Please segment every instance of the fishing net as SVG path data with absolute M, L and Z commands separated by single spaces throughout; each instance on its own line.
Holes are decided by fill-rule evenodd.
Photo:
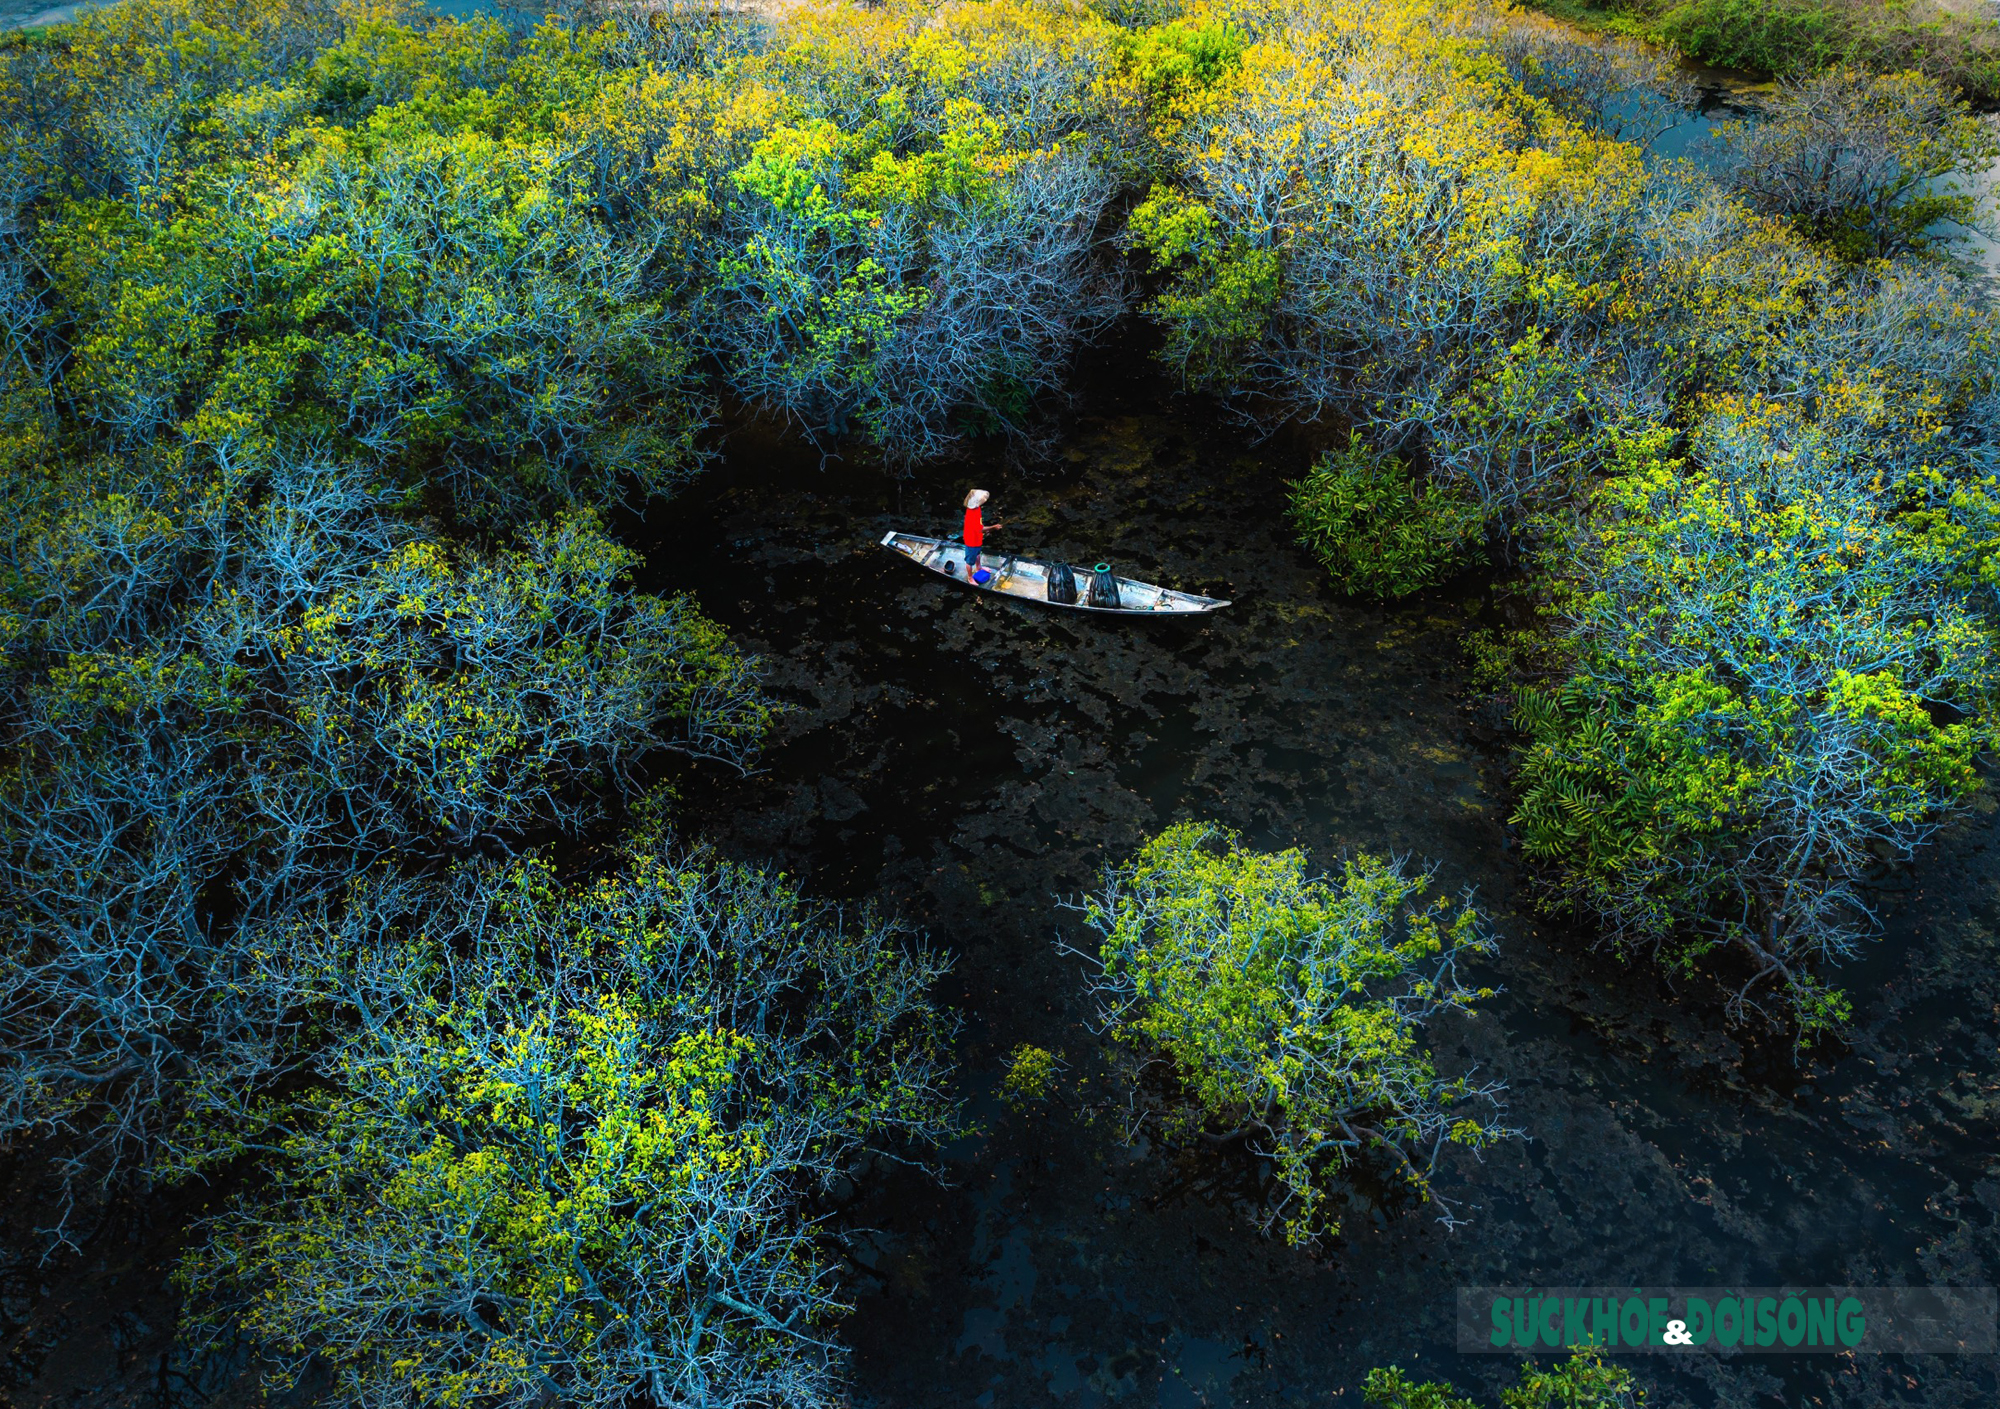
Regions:
M 1107 564 L 1100 563 L 1093 568 L 1089 590 L 1089 605 L 1093 607 L 1116 609 L 1122 607 L 1117 580 Z
M 1047 586 L 1047 599 L 1052 602 L 1073 606 L 1078 600 L 1078 591 L 1073 571 L 1067 563 L 1055 563 L 1050 570 Z

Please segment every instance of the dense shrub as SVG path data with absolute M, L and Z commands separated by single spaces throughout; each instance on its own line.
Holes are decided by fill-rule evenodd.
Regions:
M 1850 59 L 1857 39 L 1848 9 L 1814 0 L 1687 0 L 1666 10 L 1658 19 L 1658 32 L 1668 43 L 1712 65 L 1776 74 L 1814 72 Z
M 1567 1361 L 1544 1371 L 1531 1362 L 1522 1366 L 1519 1384 L 1501 1392 L 1500 1409 L 1635 1409 L 1640 1402 L 1631 1374 L 1618 1366 L 1605 1363 L 1597 1353 L 1577 1351 Z M 1364 1402 L 1379 1409 L 1478 1409 L 1475 1401 L 1460 1394 L 1450 1382 L 1416 1382 L 1397 1367 L 1371 1369 L 1364 1386 Z
M 1659 950 L 1684 968 L 1720 945 L 1748 969 L 1725 964 L 1738 1015 L 1763 1002 L 1807 1036 L 1845 1010 L 1816 969 L 1847 954 L 1873 926 L 1867 886 L 1881 865 L 1908 858 L 1977 786 L 1971 761 L 1993 727 L 1995 418 L 1994 311 L 1949 273 L 1899 268 L 1853 279 L 1788 255 L 1760 261 L 1765 277 L 1740 286 L 1765 312 L 1713 325 L 1680 314 L 1673 332 L 1748 391 L 1710 396 L 1676 457 L 1668 428 L 1624 442 L 1588 512 L 1549 564 L 1568 684 L 1525 698 L 1521 822 L 1528 851 L 1544 860 L 1551 899 L 1595 913 L 1620 943 Z M 1675 303 L 1683 276 L 1669 259 L 1658 266 Z
M 701 409 L 658 253 L 677 228 L 649 226 L 555 139 L 565 105 L 584 110 L 621 82 L 609 38 L 432 20 L 408 4 L 235 6 L 230 0 L 140 0 L 94 12 L 45 43 L 7 50 L 9 219 L 0 252 L 6 333 L 0 400 L 6 690 L 0 845 L 10 960 L 0 978 L 5 1133 L 67 1131 L 80 1168 L 117 1168 L 211 1094 L 248 1087 L 291 1062 L 289 1010 L 241 982 L 260 931 L 333 911 L 356 873 L 409 874 L 552 827 L 575 832 L 661 747 L 742 764 L 765 728 L 753 668 L 688 601 L 636 594 L 626 579 L 637 558 L 604 536 L 596 506 L 662 489 L 690 468 Z M 488 529 L 485 545 L 455 545 L 421 509 Z
M 74 172 L 80 199 L 50 206 L 36 225 L 34 260 L 49 271 L 46 321 L 73 359 L 56 385 L 59 406 L 110 448 L 176 442 L 237 456 L 274 439 L 310 439 L 403 485 L 446 494 L 461 515 L 517 522 L 553 503 L 595 505 L 668 488 L 696 464 L 693 436 L 703 417 L 684 336 L 651 268 L 655 243 L 604 220 L 588 172 L 553 149 L 541 124 L 469 85 L 505 75 L 505 31 L 492 24 L 409 31 L 399 56 L 418 73 L 397 81 L 357 59 L 340 70 L 354 91 L 422 90 L 402 106 L 344 105 L 357 127 L 326 126 L 316 117 L 313 90 L 297 85 L 226 93 L 183 120 L 173 172 L 96 197 Z
M 675 857 L 649 844 L 617 876 L 565 887 L 538 861 L 470 868 L 439 890 L 361 898 L 339 927 L 301 926 L 281 938 L 275 978 L 336 1023 L 305 1094 L 266 1109 L 267 1129 L 229 1121 L 196 1162 L 257 1148 L 259 1181 L 212 1225 L 180 1277 L 203 1294 L 210 1322 L 254 1335 L 289 1388 L 314 1361 L 333 1369 L 332 1401 L 344 1404 L 827 1406 L 846 1402 L 834 1374 L 835 1261 L 812 1212 L 868 1149 L 902 1158 L 951 1134 L 955 1116 L 940 1087 L 951 1026 L 928 998 L 944 964 L 874 917 L 844 924 L 765 876 L 701 856 Z
M 665 851 L 648 824 L 618 877 L 562 884 L 536 847 L 560 836 L 599 856 L 662 750 L 746 767 L 769 723 L 755 667 L 689 599 L 641 594 L 600 513 L 668 492 L 699 466 L 713 376 L 743 369 L 716 328 L 763 215 L 756 178 L 801 131 L 851 140 L 857 196 L 892 221 L 894 356 L 871 368 L 857 344 L 826 350 L 830 372 L 886 391 L 809 411 L 820 433 L 846 417 L 891 447 L 941 445 L 962 420 L 1015 430 L 1115 290 L 1091 257 L 1110 169 L 1134 151 L 1096 99 L 1101 148 L 1072 135 L 1088 123 L 1014 60 L 1032 33 L 1089 85 L 1099 70 L 1036 11 L 968 6 L 949 44 L 914 10 L 895 20 L 882 53 L 937 72 L 899 116 L 880 78 L 707 7 L 574 5 L 542 26 L 446 21 L 402 0 L 128 0 L 0 56 L 0 677 L 0 1140 L 43 1139 L 69 1177 L 208 1173 L 245 1155 L 253 1177 L 184 1266 L 193 1317 L 256 1341 L 287 1381 L 326 1365 L 341 1403 L 836 1404 L 836 1261 L 817 1221 L 873 1153 L 905 1157 L 953 1128 L 939 1085 L 950 1028 L 927 992 L 944 966 L 872 915 L 846 925 L 756 872 Z
M 457 553 L 390 516 L 351 474 L 279 461 L 267 476 L 174 482 L 138 463 L 107 467 L 97 493 L 40 507 L 22 495 L 8 565 L 18 614 L 0 815 L 0 877 L 7 921 L 6 964 L 0 967 L 0 1132 L 63 1128 L 112 1161 L 172 1120 L 188 1087 L 253 1079 L 282 1062 L 283 1013 L 240 984 L 255 932 L 333 902 L 351 876 L 385 865 L 403 870 L 552 824 L 575 830 L 648 752 L 665 746 L 742 763 L 766 726 L 754 669 L 689 602 L 637 595 L 622 581 L 634 560 L 584 515 L 525 530 L 517 547 L 492 554 Z
M 1523 757 L 1519 821 L 1527 853 L 1552 865 L 1560 898 L 1598 914 L 1623 945 L 1667 946 L 1683 968 L 1715 946 L 1729 946 L 1751 962 L 1732 999 L 1739 1011 L 1769 993 L 1807 1036 L 1845 1015 L 1845 1002 L 1813 975 L 1816 962 L 1848 956 L 1871 917 L 1861 884 L 1885 857 L 1907 858 L 1977 786 L 1974 758 L 1983 730 L 1964 718 L 1988 708 L 1994 680 L 1992 628 L 1958 517 L 1981 545 L 1991 544 L 1987 499 L 1941 504 L 1935 526 L 1877 489 L 1883 469 L 1862 426 L 1851 441 L 1780 403 L 1719 403 L 1694 440 L 1695 464 L 1637 451 L 1603 491 L 1603 517 L 1577 542 L 1579 579 L 1591 589 L 1567 614 L 1580 667 L 1556 695 L 1525 694 L 1518 708 L 1530 745 Z
M 1826 971 L 1869 931 L 1868 884 L 1965 804 L 1993 719 L 2000 417 L 1990 296 L 1934 255 L 1991 143 L 1936 81 L 1833 72 L 1787 84 L 1772 122 L 1730 134 L 1722 180 L 1644 154 L 1686 91 L 1636 49 L 1587 47 L 1470 0 L 805 4 L 770 14 L 568 0 L 541 26 L 445 21 L 400 0 L 128 0 L 0 56 L 0 920 L 0 1137 L 58 1134 L 79 1169 L 162 1149 L 188 1169 L 256 1148 L 270 1165 L 186 1274 L 238 1297 L 227 1314 L 298 1370 L 318 1356 L 351 1402 L 831 1403 L 832 1267 L 812 1230 L 814 1201 L 876 1136 L 942 1134 L 934 964 L 871 921 L 844 930 L 757 875 L 636 845 L 623 877 L 571 887 L 519 853 L 612 816 L 660 749 L 745 765 L 769 720 L 748 662 L 689 601 L 639 594 L 598 513 L 669 491 L 699 467 L 712 398 L 731 395 L 905 462 L 986 432 L 1031 435 L 1076 349 L 1125 307 L 1119 242 L 1139 256 L 1168 363 L 1257 423 L 1322 418 L 1414 462 L 1332 456 L 1300 485 L 1294 516 L 1343 586 L 1395 594 L 1441 577 L 1486 527 L 1532 577 L 1551 628 L 1520 660 L 1521 833 L 1546 902 L 1590 914 L 1616 943 L 1727 978 L 1738 1017 L 1764 1007 L 1809 1039 L 1846 1011 Z M 1424 900 L 1429 875 L 1363 856 L 1329 879 L 1198 825 L 1157 837 L 1089 903 L 1096 991 L 1124 1048 L 1171 1078 L 1136 1090 L 1161 1133 L 1248 1139 L 1277 1173 L 1272 1221 L 1300 1240 L 1334 1231 L 1329 1183 L 1372 1150 L 1428 1197 L 1442 1150 L 1502 1139 L 1494 1087 L 1437 1073 L 1419 1024 L 1479 999 L 1455 963 L 1490 946 L 1470 909 Z M 1797 69 L 1820 64 L 1818 8 L 1779 8 L 1734 39 L 1741 10 L 1702 0 L 1676 13 Z M 1023 1050 L 1012 1095 L 1046 1092 L 1061 1059 Z
M 1010 1055 L 1009 1068 L 1001 1083 L 1001 1097 L 1016 1114 L 1025 1114 L 1032 1108 L 1047 1102 L 1054 1093 L 1057 1081 L 1067 1066 L 1061 1054 L 1029 1044 L 1019 1044 Z
M 1122 290 L 1100 253 L 1099 219 L 1114 192 L 1123 143 L 1101 89 L 1111 74 L 1114 28 L 1091 15 L 998 0 L 979 5 L 866 9 L 834 5 L 800 12 L 780 31 L 770 73 L 786 112 L 730 174 L 708 330 L 732 385 L 744 397 L 782 411 L 815 438 L 857 433 L 903 461 L 938 453 L 967 432 L 1025 432 L 1037 403 L 1060 391 L 1073 348 L 1122 310 Z
M 1572 26 L 1602 35 L 1628 36 L 1711 65 L 1780 77 L 1798 77 L 1845 64 L 1885 74 L 1917 69 L 1982 107 L 2000 93 L 2000 35 L 1988 16 L 1950 0 L 1904 0 L 1890 5 L 1874 0 L 1536 0 L 1533 6 Z
M 1289 514 L 1302 539 L 1342 590 L 1397 598 L 1438 582 L 1463 564 L 1480 541 L 1484 518 L 1478 507 L 1438 485 L 1415 485 L 1406 466 L 1397 457 L 1376 455 L 1357 441 L 1343 452 L 1329 452 L 1292 491 Z
M 1680 123 L 1699 102 L 1698 92 L 1670 55 L 1655 46 L 1624 38 L 1584 39 L 1572 29 L 1535 22 L 1527 15 L 1509 15 L 1497 28 L 1493 46 L 1513 79 L 1526 94 L 1590 129 L 1646 147 Z
M 1156 836 L 1127 864 L 1113 870 L 1081 909 L 1100 941 L 1087 957 L 1102 1023 L 1143 1060 L 1165 1058 L 1191 1104 L 1164 1122 L 1165 1132 L 1200 1130 L 1223 1140 L 1244 1137 L 1275 1164 L 1279 1194 L 1267 1217 L 1297 1243 L 1339 1232 L 1326 1181 L 1371 1151 L 1379 1153 L 1427 1200 L 1440 1158 L 1454 1143 L 1477 1150 L 1515 1134 L 1497 1120 L 1499 1085 L 1441 1076 L 1417 1036 L 1423 1022 L 1444 1009 L 1469 1009 L 1492 990 L 1469 988 L 1458 974 L 1458 963 L 1493 947 L 1473 909 L 1440 896 L 1423 902 L 1431 878 L 1398 862 L 1358 855 L 1334 878 L 1310 874 L 1301 852 L 1257 853 L 1224 828 L 1188 822 Z
M 1980 125 L 1931 79 L 1834 71 L 1786 85 L 1770 123 L 1727 130 L 1721 180 L 1683 164 L 1649 165 L 1617 133 L 1655 130 L 1635 92 L 1675 97 L 1634 59 L 1575 47 L 1468 6 L 1328 7 L 1299 22 L 1233 7 L 1251 42 L 1169 144 L 1183 171 L 1133 211 L 1129 234 L 1167 278 L 1152 306 L 1170 363 L 1263 422 L 1340 415 L 1366 440 L 1418 450 L 1434 502 L 1403 491 L 1393 476 L 1324 464 L 1302 484 L 1293 514 L 1339 578 L 1362 583 L 1365 561 L 1421 560 L 1441 537 L 1432 512 L 1462 496 L 1480 504 L 1511 556 L 1532 558 L 1557 631 L 1544 648 L 1515 653 L 1551 673 L 1521 701 L 1527 736 L 1519 820 L 1551 903 L 1593 912 L 1615 939 L 1688 963 L 1725 946 L 1755 975 L 1730 989 L 1738 1017 L 1762 1003 L 1808 1036 L 1845 1010 L 1823 975 L 1870 927 L 1864 887 L 1874 866 L 1910 855 L 1975 787 L 1971 757 L 1991 726 L 1991 455 L 2000 438 L 1990 352 L 1997 327 L 1985 293 L 1938 254 L 1937 221 L 1974 216 L 1965 184 L 1993 147 Z M 1384 569 L 1382 588 L 1422 580 Z
M 554 504 L 591 505 L 669 490 L 697 466 L 708 404 L 697 358 L 711 356 L 736 395 L 785 414 L 823 444 L 859 436 L 903 461 L 935 453 L 968 433 L 1027 433 L 1078 344 L 1123 308 L 1122 282 L 1098 232 L 1103 210 L 1146 146 L 1140 98 L 1117 27 L 1089 15 L 1007 0 L 951 7 L 805 8 L 771 28 L 678 6 L 615 9 L 519 32 L 489 18 L 453 23 L 408 5 L 281 6 L 234 32 L 229 0 L 138 0 L 66 32 L 61 46 L 11 55 L 9 92 L 23 121 L 0 168 L 31 240 L 22 289 L 28 311 L 77 363 L 51 385 L 61 410 L 115 446 L 285 430 L 319 441 L 482 524 L 514 524 Z
M 743 234 L 740 251 L 720 264 L 713 329 L 739 393 L 783 411 L 810 433 L 837 437 L 855 431 L 904 460 L 938 453 L 966 431 L 1025 431 L 1037 399 L 1059 389 L 1073 345 L 1119 310 L 1115 285 L 1106 284 L 1093 256 L 1096 225 L 1112 184 L 1082 156 L 1052 153 L 1005 159 L 969 128 L 945 133 L 937 160 L 877 163 L 889 150 L 824 123 L 776 130 L 734 175 L 740 191 L 731 224 Z
M 1159 184 L 1131 216 L 1130 239 L 1168 279 L 1149 309 L 1166 331 L 1166 358 L 1193 384 L 1254 399 L 1245 408 L 1263 419 L 1338 413 L 1379 444 L 1421 444 L 1435 479 L 1465 486 L 1510 529 L 1527 510 L 1570 492 L 1611 423 L 1630 413 L 1630 397 L 1597 386 L 1618 369 L 1601 367 L 1592 342 L 1614 309 L 1610 294 L 1630 248 L 1644 189 L 1639 151 L 1593 124 L 1613 103 L 1579 101 L 1568 114 L 1509 79 L 1485 43 L 1492 16 L 1472 6 L 1416 3 L 1383 7 L 1324 5 L 1302 16 L 1246 8 L 1252 43 L 1172 144 L 1181 179 Z

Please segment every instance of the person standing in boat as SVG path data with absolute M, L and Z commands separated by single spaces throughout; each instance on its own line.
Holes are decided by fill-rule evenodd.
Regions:
M 982 509 L 990 497 L 989 492 L 981 488 L 973 488 L 965 499 L 965 514 L 962 535 L 967 577 L 973 584 L 984 586 L 992 574 L 980 566 L 985 526 L 982 517 Z M 996 521 L 991 527 L 998 529 L 1003 525 Z

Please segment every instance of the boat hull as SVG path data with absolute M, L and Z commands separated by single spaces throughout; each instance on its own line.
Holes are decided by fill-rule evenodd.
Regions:
M 880 544 L 932 572 L 973 590 L 1057 609 L 1113 616 L 1157 617 L 1202 615 L 1230 605 L 1230 601 L 1210 598 L 1121 577 L 1117 578 L 1120 607 L 1090 606 L 1087 601 L 1089 572 L 1077 571 L 1079 599 L 1075 604 L 1049 600 L 1047 590 L 1050 564 L 1040 560 L 990 552 L 982 553 L 981 565 L 994 572 L 991 581 L 983 586 L 966 580 L 963 545 L 955 540 L 933 538 L 891 531 L 884 536 Z

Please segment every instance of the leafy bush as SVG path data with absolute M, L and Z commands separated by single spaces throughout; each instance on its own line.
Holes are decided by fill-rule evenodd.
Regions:
M 1562 1364 L 1545 1371 L 1530 1363 L 1523 1365 L 1519 1384 L 1501 1392 L 1501 1409 L 1635 1409 L 1639 1401 L 1630 1374 L 1618 1366 L 1605 1363 L 1597 1352 L 1579 1351 Z M 1460 1394 L 1449 1382 L 1415 1382 L 1397 1367 L 1371 1369 L 1364 1386 L 1365 1402 L 1380 1409 L 1477 1409 L 1474 1401 Z
M 1245 849 L 1235 834 L 1209 824 L 1184 823 L 1154 838 L 1082 905 L 1085 922 L 1099 935 L 1090 987 L 1109 1032 L 1141 1055 L 1167 1058 L 1201 1121 L 1222 1139 L 1245 1137 L 1275 1164 L 1281 1196 L 1269 1215 L 1295 1243 L 1338 1234 L 1325 1182 L 1371 1150 L 1385 1154 L 1427 1201 L 1440 1156 L 1453 1143 L 1477 1150 L 1516 1133 L 1497 1121 L 1499 1085 L 1441 1076 L 1416 1036 L 1424 1020 L 1444 1009 L 1469 1009 L 1492 990 L 1468 988 L 1457 975 L 1459 961 L 1494 948 L 1472 908 L 1440 897 L 1419 904 L 1431 880 L 1394 861 L 1359 855 L 1335 878 L 1310 875 L 1301 852 L 1260 853 Z
M 1061 1054 L 1028 1044 L 1020 1044 L 1011 1054 L 1009 1068 L 1001 1083 L 1002 1097 L 1013 1110 L 1020 1114 L 1048 1100 L 1057 1079 L 1066 1066 Z
M 576 832 L 661 748 L 745 764 L 768 721 L 751 663 L 689 602 L 633 592 L 634 555 L 604 536 L 597 505 L 664 488 L 692 467 L 701 408 L 661 250 L 686 248 L 684 224 L 652 220 L 577 153 L 617 149 L 624 136 L 559 142 L 558 131 L 639 82 L 619 68 L 616 25 L 592 35 L 437 20 L 413 5 L 133 0 L 87 14 L 54 42 L 0 53 L 8 234 L 0 254 L 0 481 L 12 514 L 0 546 L 0 649 L 5 651 L 0 873 L 8 931 L 0 987 L 0 1134 L 62 1133 L 75 1172 L 127 1168 L 202 1101 L 251 1086 L 296 1060 L 292 1010 L 243 981 L 265 934 L 336 913 L 355 874 L 408 875 L 551 828 Z M 417 512 L 425 503 L 493 532 L 484 544 L 456 545 Z
M 1792 78 L 1844 64 L 1884 73 L 1918 69 L 1978 105 L 1989 105 L 2000 90 L 2000 38 L 1986 17 L 1946 0 L 1909 0 L 1891 5 L 1865 0 L 1604 0 L 1537 0 L 1533 7 L 1583 30 L 1636 38 L 1714 65 Z
M 643 224 L 605 199 L 575 140 L 558 141 L 551 88 L 579 107 L 609 82 L 603 54 L 544 35 L 520 46 L 499 23 L 435 21 L 413 6 L 239 5 L 233 0 L 134 0 L 89 13 L 48 56 L 10 57 L 23 130 L 74 133 L 66 148 L 24 137 L 13 153 L 23 309 L 39 327 L 12 349 L 77 433 L 77 453 L 124 453 L 139 446 L 242 461 L 279 446 L 360 464 L 410 492 L 446 496 L 460 515 L 505 527 L 561 505 L 590 507 L 674 486 L 699 463 L 695 437 L 707 414 L 679 306 L 657 263 L 668 226 Z
M 1628 38 L 1584 38 L 1568 26 L 1542 25 L 1523 15 L 1511 17 L 1495 42 L 1496 54 L 1505 62 L 1509 76 L 1528 94 L 1590 129 L 1647 147 L 1668 130 L 1680 124 L 1701 101 L 1698 90 L 1673 57 L 1656 46 Z
M 1667 10 L 1658 20 L 1658 32 L 1668 43 L 1709 64 L 1774 74 L 1810 73 L 1839 64 L 1850 56 L 1856 43 L 1848 10 L 1812 0 L 1688 0 Z
M 514 522 L 549 503 L 598 504 L 623 498 L 630 482 L 657 493 L 694 465 L 692 437 L 702 415 L 671 317 L 643 285 L 648 249 L 622 246 L 590 214 L 590 193 L 565 185 L 565 173 L 532 146 L 414 131 L 371 144 L 367 156 L 331 133 L 307 144 L 254 215 L 214 199 L 214 183 L 243 179 L 220 163 L 202 168 L 179 194 L 187 206 L 136 219 L 113 202 L 77 204 L 43 226 L 40 245 L 55 276 L 50 296 L 78 351 L 69 382 L 77 416 L 120 447 L 178 437 L 245 455 L 249 437 L 314 437 L 405 482 L 449 490 L 465 515 Z
M 876 918 L 844 925 L 770 878 L 699 855 L 679 859 L 648 846 L 616 877 L 564 887 L 540 861 L 468 869 L 439 892 L 361 901 L 343 927 L 295 929 L 277 977 L 338 1024 L 314 1063 L 317 1085 L 265 1109 L 266 1129 L 225 1122 L 195 1164 L 258 1149 L 261 1181 L 210 1225 L 179 1277 L 211 1298 L 207 1320 L 255 1336 L 289 1388 L 315 1360 L 334 1370 L 333 1401 L 340 1404 L 825 1405 L 843 1403 L 828 1333 L 841 1312 L 830 1254 L 811 1210 L 868 1148 L 901 1155 L 951 1135 L 956 1114 L 940 1089 L 952 1027 L 928 996 L 946 965 Z
M 1294 485 L 1288 513 L 1303 540 L 1342 590 L 1397 598 L 1439 582 L 1464 563 L 1479 540 L 1485 519 L 1477 505 L 1437 485 L 1415 485 L 1406 466 L 1398 458 L 1374 454 L 1356 441 L 1344 451 L 1327 453 L 1304 480 Z
M 1239 69 L 1251 36 L 1228 16 L 1198 12 L 1135 28 L 1121 37 L 1123 77 L 1141 93 L 1154 139 L 1169 146 L 1188 120 L 1202 112 L 1222 82 Z M 1155 164 L 1164 158 L 1164 151 L 1148 153 Z
M 326 769 L 357 781 L 372 776 L 459 845 L 547 817 L 575 828 L 594 804 L 559 790 L 559 779 L 580 774 L 587 756 L 606 780 L 625 782 L 637 757 L 655 746 L 745 764 L 761 740 L 769 714 L 755 692 L 755 669 L 689 601 L 631 594 L 622 583 L 638 556 L 609 542 L 586 515 L 524 530 L 515 550 L 461 565 L 435 543 L 413 543 L 373 565 L 358 584 L 310 607 L 283 643 L 300 732 L 323 746 Z
M 1273 19 L 1234 10 L 1250 41 L 1167 142 L 1179 170 L 1133 210 L 1127 234 L 1164 280 L 1149 308 L 1185 381 L 1234 396 L 1255 420 L 1341 416 L 1367 441 L 1416 447 L 1432 489 L 1479 504 L 1509 558 L 1532 557 L 1560 630 L 1510 659 L 1555 677 L 1524 696 L 1523 837 L 1550 879 L 1549 899 L 1596 914 L 1614 939 L 1691 963 L 1726 947 L 1754 976 L 1730 987 L 1738 1019 L 1763 1002 L 1808 1038 L 1844 1011 L 1822 972 L 1868 932 L 1864 879 L 1875 865 L 1910 855 L 1975 787 L 1970 759 L 1992 723 L 1992 446 L 2000 429 L 1990 357 L 1997 328 L 1989 299 L 1933 251 L 1935 221 L 1972 217 L 1969 175 L 1991 160 L 1991 139 L 1933 79 L 1835 70 L 1787 83 L 1771 122 L 1726 133 L 1731 162 L 1719 181 L 1682 163 L 1647 165 L 1619 134 L 1657 129 L 1676 92 L 1632 56 L 1582 47 L 1463 5 L 1413 3 Z M 1395 590 L 1416 583 L 1436 541 L 1394 474 L 1334 463 L 1301 487 L 1293 516 L 1341 580 Z M 1407 527 L 1386 544 L 1355 525 Z

